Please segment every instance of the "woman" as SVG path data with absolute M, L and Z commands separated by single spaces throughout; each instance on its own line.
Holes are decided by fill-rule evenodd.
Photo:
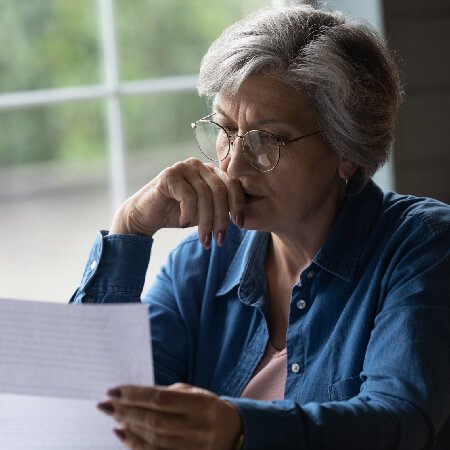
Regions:
M 205 55 L 200 68 L 199 93 L 213 97 L 212 114 L 192 124 L 200 150 L 212 160 L 219 160 L 219 168 L 192 158 L 169 167 L 124 203 L 115 215 L 110 232 L 98 235 L 81 285 L 72 299 L 76 303 L 139 302 L 154 233 L 161 228 L 198 226 L 198 233 L 178 245 L 143 301 L 149 305 L 157 387 L 118 386 L 109 391 L 111 400 L 98 406 L 122 424 L 115 434 L 129 447 L 135 449 L 436 449 L 449 448 L 450 378 L 450 312 L 449 289 L 450 207 L 436 201 L 382 192 L 369 178 L 387 159 L 402 93 L 396 66 L 377 35 L 366 26 L 354 23 L 337 13 L 326 13 L 304 6 L 260 11 L 226 30 Z

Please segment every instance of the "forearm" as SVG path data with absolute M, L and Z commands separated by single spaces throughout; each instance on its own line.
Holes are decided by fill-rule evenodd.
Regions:
M 282 448 L 288 450 L 312 450 L 316 449 L 329 450 L 415 450 L 423 449 L 426 442 L 430 440 L 430 431 L 424 416 L 411 405 L 398 399 L 371 399 L 367 397 L 358 396 L 351 400 L 342 402 L 314 403 L 302 405 L 290 400 L 268 402 L 245 399 L 227 399 L 237 407 L 241 415 L 245 436 L 245 450 L 265 450 Z

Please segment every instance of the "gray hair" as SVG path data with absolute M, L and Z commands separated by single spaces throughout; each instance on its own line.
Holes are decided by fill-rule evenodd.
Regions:
M 291 85 L 306 95 L 317 113 L 319 126 L 323 137 L 330 147 L 341 157 L 357 164 L 358 168 L 349 185 L 349 192 L 358 192 L 372 175 L 387 161 L 394 134 L 396 116 L 403 94 L 399 71 L 392 55 L 378 34 L 368 25 L 356 22 L 337 12 L 324 12 L 307 5 L 260 10 L 226 29 L 208 50 L 201 63 L 198 90 L 200 95 L 212 96 L 220 92 L 229 95 L 234 95 L 243 81 L 251 75 L 266 75 Z

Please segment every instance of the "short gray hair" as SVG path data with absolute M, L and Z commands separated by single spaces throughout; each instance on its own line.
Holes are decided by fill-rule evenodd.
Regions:
M 358 192 L 370 177 L 387 161 L 394 134 L 397 112 L 403 96 L 402 84 L 395 60 L 382 39 L 370 26 L 352 20 L 337 12 L 324 12 L 307 5 L 295 6 L 260 10 L 228 27 L 208 50 L 201 63 L 198 90 L 200 95 L 213 96 L 219 92 L 229 95 L 234 95 L 243 81 L 251 75 L 266 75 L 291 85 L 306 95 L 317 112 L 318 124 L 327 143 L 339 156 L 357 164 L 359 168 L 349 184 L 350 192 Z

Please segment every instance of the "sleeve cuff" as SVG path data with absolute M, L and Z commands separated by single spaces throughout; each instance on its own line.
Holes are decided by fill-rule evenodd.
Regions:
M 288 449 L 293 448 L 304 448 L 304 438 L 303 427 L 300 413 L 293 401 L 286 400 L 274 401 L 270 402 L 243 398 L 221 397 L 235 406 L 240 413 L 245 437 L 243 450 L 260 450 L 278 448 Z
M 99 294 L 104 294 L 103 299 L 110 294 L 125 294 L 126 299 L 126 294 L 130 294 L 134 297 L 141 294 L 149 261 L 153 239 L 149 237 L 134 235 L 108 235 L 108 232 L 103 230 L 98 233 L 85 266 L 84 272 L 80 286 L 73 298 L 73 303 L 85 302 L 83 297 L 94 298 L 99 298 Z

